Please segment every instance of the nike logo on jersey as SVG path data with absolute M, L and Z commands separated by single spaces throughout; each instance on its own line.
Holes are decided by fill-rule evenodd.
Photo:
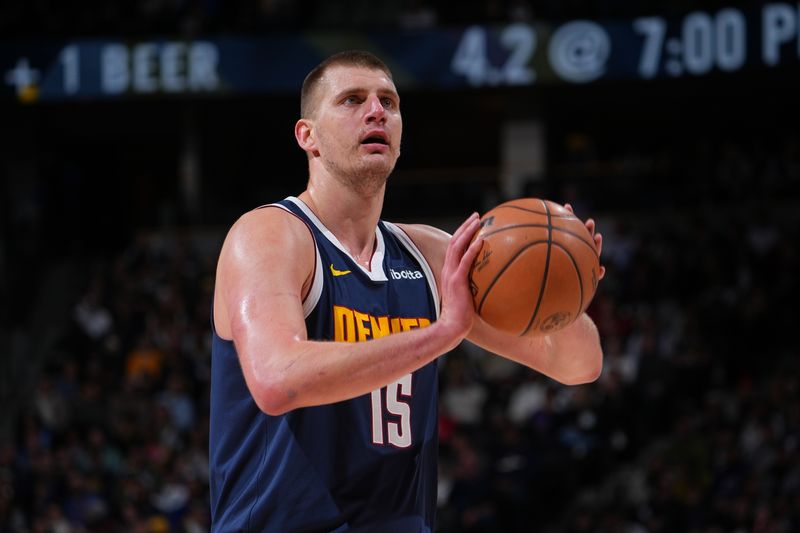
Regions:
M 331 272 L 334 277 L 343 276 L 351 273 L 351 270 L 339 270 L 335 268 L 333 264 L 330 264 L 330 270 Z

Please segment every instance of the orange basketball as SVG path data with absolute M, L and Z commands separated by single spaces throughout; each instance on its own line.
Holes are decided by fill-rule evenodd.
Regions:
M 488 323 L 498 329 L 520 336 L 532 336 L 555 332 L 573 322 L 589 305 L 597 288 L 599 268 L 599 258 L 595 242 L 583 222 L 562 206 L 550 201 L 532 198 L 523 198 L 504 203 L 487 212 L 481 219 L 481 228 L 478 233 L 484 237 L 482 248 L 470 269 L 470 283 L 476 311 Z

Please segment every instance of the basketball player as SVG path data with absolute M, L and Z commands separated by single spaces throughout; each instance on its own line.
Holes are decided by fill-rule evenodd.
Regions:
M 586 315 L 565 329 L 546 337 L 518 338 L 491 329 L 474 314 L 467 272 L 482 243 L 469 243 L 479 226 L 478 214 L 471 215 L 452 236 L 429 226 L 393 224 L 380 220 L 386 182 L 400 153 L 402 126 L 399 97 L 388 68 L 376 57 L 359 51 L 333 55 L 310 72 L 301 90 L 301 117 L 295 127 L 296 142 L 308 155 L 309 177 L 307 189 L 298 196 L 247 213 L 233 225 L 222 248 L 217 270 L 213 314 L 210 455 L 213 531 L 289 532 L 372 531 L 387 533 L 430 532 L 434 527 L 437 463 L 437 358 L 457 346 L 464 338 L 562 382 L 575 385 L 597 379 L 603 362 L 597 329 Z

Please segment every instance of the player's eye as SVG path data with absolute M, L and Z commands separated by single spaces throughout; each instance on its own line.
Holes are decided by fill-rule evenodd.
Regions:
M 392 99 L 387 97 L 381 98 L 381 102 L 384 107 L 388 109 L 391 109 L 395 107 Z
M 360 103 L 360 99 L 356 96 L 354 95 L 350 95 L 345 98 L 343 102 L 346 104 L 356 104 Z

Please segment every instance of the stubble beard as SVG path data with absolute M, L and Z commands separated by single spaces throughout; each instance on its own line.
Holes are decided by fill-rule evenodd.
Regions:
M 334 161 L 328 161 L 329 172 L 341 183 L 361 196 L 366 197 L 374 195 L 384 188 L 394 167 L 394 163 L 388 164 L 375 164 L 363 163 L 345 168 Z

